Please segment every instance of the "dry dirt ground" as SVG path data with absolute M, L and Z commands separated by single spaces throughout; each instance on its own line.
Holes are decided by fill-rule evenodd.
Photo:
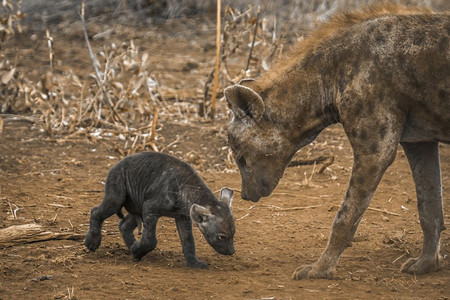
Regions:
M 191 162 L 214 192 L 225 186 L 237 190 L 233 207 L 236 222 L 235 255 L 221 256 L 208 246 L 198 230 L 194 230 L 198 257 L 209 264 L 209 270 L 192 270 L 185 267 L 181 248 L 173 219 L 160 219 L 157 231 L 159 243 L 155 250 L 136 263 L 127 253 L 117 227 L 118 219 L 115 215 L 105 222 L 102 245 L 94 254 L 86 251 L 81 240 L 55 240 L 25 244 L 0 249 L 0 299 L 277 299 L 342 298 L 411 299 L 448 299 L 450 295 L 450 235 L 448 229 L 441 234 L 442 271 L 416 276 L 399 273 L 399 267 L 404 261 L 421 253 L 422 234 L 417 213 L 414 186 L 404 152 L 399 148 L 396 160 L 386 173 L 368 211 L 364 215 L 352 247 L 343 252 L 334 280 L 291 280 L 291 274 L 297 266 L 314 262 L 326 245 L 332 221 L 345 191 L 352 164 L 351 148 L 340 126 L 336 125 L 324 131 L 313 144 L 299 151 L 295 160 L 313 159 L 322 156 L 334 157 L 334 162 L 321 174 L 310 174 L 322 166 L 305 165 L 288 168 L 274 194 L 255 204 L 240 199 L 240 177 L 235 166 L 225 173 L 226 149 L 226 117 L 220 117 L 213 123 L 205 123 L 199 119 L 188 123 L 166 122 L 159 131 L 161 148 L 182 137 L 164 151 L 185 159 L 197 155 Z M 101 201 L 106 173 L 120 158 L 110 141 L 81 139 L 58 142 L 46 136 L 35 123 L 4 116 L 4 124 L 0 139 L 0 228 L 23 224 L 36 223 L 53 232 L 70 232 L 83 234 L 87 231 L 90 209 Z M 213 64 L 214 24 L 210 22 L 203 26 L 190 20 L 177 19 L 146 27 L 115 25 L 111 40 L 133 39 L 138 46 L 149 53 L 162 85 L 185 91 L 194 90 L 210 71 Z M 87 77 L 86 70 L 92 71 L 78 22 L 72 26 L 62 25 L 54 27 L 55 52 L 61 72 L 71 69 L 78 75 Z M 46 71 L 46 46 L 39 31 L 37 41 L 30 39 L 31 31 L 15 37 L 3 50 L 8 57 L 17 58 L 18 66 L 28 70 L 31 76 L 38 77 Z M 450 145 L 442 145 L 440 149 L 444 192 L 445 224 L 450 228 Z M 196 63 L 194 70 L 184 67 L 188 61 Z M 95 48 L 106 41 L 94 41 Z M 194 99 L 198 96 L 193 92 L 187 98 Z M 193 25 L 197 30 L 185 30 Z M 16 219 L 12 213 L 16 209 Z

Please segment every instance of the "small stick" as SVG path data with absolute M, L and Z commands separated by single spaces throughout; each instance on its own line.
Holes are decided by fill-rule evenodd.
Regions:
M 237 221 L 241 220 L 250 215 L 248 212 L 247 214 L 235 220 Z
M 71 208 L 71 206 L 66 206 L 61 204 L 53 203 L 52 204 L 48 204 L 46 205 L 60 208 Z
M 157 109 L 154 113 L 153 119 L 152 122 L 151 129 L 150 142 L 154 142 L 156 135 L 156 127 L 158 119 L 158 111 Z
M 17 219 L 16 215 L 14 213 L 12 206 L 12 204 L 8 201 L 9 206 L 11 215 L 12 215 L 15 220 Z
M 390 212 L 384 209 L 385 210 L 370 207 L 367 209 L 370 210 L 384 213 L 389 214 L 389 215 L 400 216 L 400 214 L 392 212 Z
M 46 32 L 47 44 L 49 51 L 49 58 L 50 66 L 53 71 L 54 68 L 54 58 L 53 41 L 53 37 L 51 37 L 50 33 L 48 29 L 49 28 L 46 28 Z
M 184 135 L 184 133 L 182 134 L 177 136 L 176 140 L 173 141 L 166 146 L 164 147 L 160 150 L 161 152 L 169 148 L 179 142 L 180 140 Z
M 68 221 L 72 228 L 73 231 L 74 227 L 69 218 Z
M 403 254 L 397 258 L 392 262 L 393 264 L 406 255 L 406 253 Z
M 323 205 L 314 205 L 312 206 L 297 207 L 287 208 L 271 207 L 267 207 L 265 208 L 272 209 L 279 211 L 290 211 L 299 210 L 310 209 L 320 207 Z

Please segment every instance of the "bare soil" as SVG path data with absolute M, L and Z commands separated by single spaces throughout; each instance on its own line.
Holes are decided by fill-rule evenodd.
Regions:
M 406 158 L 401 147 L 394 163 L 387 171 L 359 228 L 353 246 L 344 251 L 333 280 L 291 280 L 291 274 L 297 266 L 314 262 L 326 245 L 332 221 L 344 195 L 352 165 L 352 151 L 342 129 L 338 124 L 326 129 L 313 144 L 299 151 L 294 160 L 310 160 L 321 156 L 334 157 L 334 162 L 321 174 L 315 174 L 322 164 L 289 167 L 274 193 L 256 204 L 240 200 L 240 177 L 236 167 L 227 165 L 226 130 L 226 115 L 222 114 L 212 124 L 199 119 L 186 123 L 173 121 L 161 124 L 159 148 L 191 163 L 214 192 L 225 186 L 236 189 L 233 211 L 236 219 L 235 255 L 221 256 L 208 246 L 198 230 L 194 230 L 198 257 L 209 264 L 209 270 L 186 269 L 174 221 L 168 218 L 161 219 L 158 225 L 158 247 L 137 263 L 127 252 L 117 227 L 118 219 L 115 215 L 105 222 L 102 244 L 96 252 L 87 252 L 81 240 L 55 240 L 25 244 L 0 249 L 0 299 L 257 299 L 360 298 L 395 299 L 448 299 L 450 295 L 450 235 L 448 229 L 441 234 L 442 269 L 438 272 L 417 276 L 399 273 L 400 265 L 410 257 L 419 256 L 422 245 L 422 234 L 418 216 L 414 185 Z M 0 134 L 0 228 L 35 222 L 51 232 L 71 232 L 83 234 L 87 231 L 90 209 L 101 201 L 106 173 L 120 158 L 111 141 L 80 138 L 76 140 L 60 141 L 50 138 L 35 124 L 24 119 L 16 120 L 9 116 L 3 116 L 3 130 Z M 97 28 L 107 17 L 96 23 L 90 23 L 88 27 L 97 32 L 110 28 L 114 29 L 107 42 L 131 39 L 149 55 L 162 86 L 170 86 L 181 95 L 180 100 L 198 101 L 199 81 L 211 71 L 214 60 L 214 24 L 208 20 L 177 19 L 146 26 L 129 26 L 109 23 L 108 27 Z M 85 79 L 93 71 L 81 32 L 81 25 L 75 21 L 70 25 L 63 22 L 54 25 L 55 54 L 60 72 L 72 71 Z M 2 51 L 6 56 L 17 60 L 17 65 L 37 78 L 48 69 L 47 51 L 42 32 L 36 31 L 38 39 L 31 39 L 31 30 L 15 36 Z M 450 227 L 450 145 L 441 145 L 442 180 L 444 189 L 445 225 Z M 92 45 L 99 48 L 106 41 L 95 40 Z M 225 111 L 225 103 L 219 101 L 220 110 Z

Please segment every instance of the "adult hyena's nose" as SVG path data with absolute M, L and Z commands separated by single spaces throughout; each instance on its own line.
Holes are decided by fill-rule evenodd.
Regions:
M 248 200 L 254 202 L 258 202 L 261 197 L 255 192 L 257 191 L 250 191 L 247 189 L 243 187 L 242 186 L 241 198 L 244 200 Z

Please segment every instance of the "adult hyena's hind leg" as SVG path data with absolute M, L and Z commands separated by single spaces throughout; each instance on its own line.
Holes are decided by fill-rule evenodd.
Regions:
M 412 258 L 406 261 L 401 267 L 401 271 L 406 273 L 421 274 L 439 270 L 439 244 L 441 231 L 445 229 L 444 224 L 443 212 L 441 179 L 438 142 L 424 142 L 422 143 L 402 143 L 406 155 L 410 165 L 415 183 L 420 221 L 424 236 L 422 254 L 417 258 Z
M 124 184 L 114 172 L 109 173 L 105 186 L 105 195 L 102 203 L 91 210 L 90 222 L 90 226 L 85 238 L 84 244 L 90 251 L 94 251 L 101 245 L 101 232 L 103 221 L 114 214 L 119 213 L 125 202 L 126 198 L 126 188 Z

